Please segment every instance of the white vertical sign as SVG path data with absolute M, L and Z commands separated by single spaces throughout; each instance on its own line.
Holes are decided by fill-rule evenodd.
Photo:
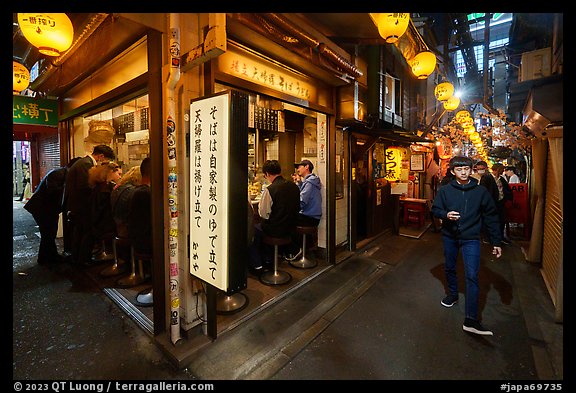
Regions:
M 192 102 L 190 106 L 190 133 L 191 137 L 190 178 L 190 232 L 191 236 L 190 243 L 190 273 L 202 280 L 224 291 L 228 291 L 228 170 L 229 140 L 229 94 L 222 94 Z
M 317 139 L 318 161 L 320 163 L 326 163 L 326 145 L 327 119 L 325 114 L 318 113 L 317 118 Z

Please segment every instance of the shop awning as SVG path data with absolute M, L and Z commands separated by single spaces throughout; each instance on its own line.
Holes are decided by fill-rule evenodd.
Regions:
M 369 128 L 360 124 L 357 124 L 346 127 L 349 131 L 362 134 L 384 140 L 407 144 L 418 143 L 434 143 L 435 141 L 431 139 L 427 139 L 420 137 L 414 133 L 409 131 L 396 129 Z

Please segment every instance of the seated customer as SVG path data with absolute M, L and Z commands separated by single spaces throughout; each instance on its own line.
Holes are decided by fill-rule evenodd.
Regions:
M 139 253 L 152 254 L 151 204 L 150 181 L 151 172 L 150 157 L 145 157 L 140 166 L 141 178 L 141 184 L 133 189 L 129 207 L 129 211 L 127 216 L 128 222 L 128 235 L 135 252 Z
M 267 160 L 263 165 L 262 169 L 265 179 L 271 184 L 263 191 L 258 208 L 258 213 L 262 220 L 255 225 L 254 240 L 249 247 L 249 268 L 254 274 L 263 271 L 264 266 L 271 267 L 273 259 L 273 250 L 271 246 L 262 243 L 263 236 L 282 237 L 290 237 L 295 228 L 299 209 L 299 196 L 300 192 L 298 188 L 294 183 L 283 178 L 281 174 L 281 166 L 277 160 Z
M 294 165 L 298 173 L 291 176 L 298 186 L 300 191 L 300 208 L 297 222 L 297 226 L 318 226 L 322 215 L 322 206 L 321 183 L 320 179 L 316 174 L 312 173 L 314 167 L 311 161 L 307 160 L 303 160 L 299 163 Z M 302 254 L 302 236 L 294 231 L 293 236 L 293 244 L 288 247 L 285 259 L 292 261 L 298 259 Z M 315 238 L 313 244 L 318 240 Z
M 140 166 L 134 166 L 129 169 L 117 183 L 111 193 L 111 202 L 113 217 L 116 224 L 116 228 L 117 236 L 124 238 L 128 238 L 128 224 L 127 219 L 129 208 L 129 203 L 132 192 L 135 188 L 141 184 L 142 178 L 140 170 Z

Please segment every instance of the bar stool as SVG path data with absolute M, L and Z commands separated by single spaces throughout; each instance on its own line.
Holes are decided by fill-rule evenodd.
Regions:
M 317 232 L 317 226 L 296 226 L 296 232 L 302 235 L 302 256 L 299 260 L 289 261 L 290 265 L 297 268 L 312 268 L 317 266 L 317 261 L 306 257 L 306 235 L 315 235 Z
M 113 248 L 114 263 L 110 266 L 104 269 L 99 274 L 104 277 L 109 277 L 119 275 L 125 273 L 127 269 L 127 263 L 120 264 L 118 261 L 118 247 L 129 249 L 130 245 L 129 239 L 117 236 L 113 240 L 112 246 Z
M 142 260 L 138 260 L 138 272 L 136 266 L 136 259 L 134 249 L 132 245 L 130 247 L 131 271 L 128 276 L 118 279 L 116 283 L 119 287 L 126 288 L 132 287 L 141 284 L 145 280 L 143 272 Z
M 137 305 L 144 307 L 148 307 L 153 305 L 153 287 L 151 286 L 144 289 L 138 293 L 136 297 L 136 301 Z M 145 274 L 143 273 L 142 266 L 143 261 L 147 261 L 152 262 L 152 255 L 144 252 L 139 252 L 135 251 L 134 254 L 135 259 L 138 261 L 140 268 L 142 272 L 142 277 L 145 277 Z M 152 266 L 151 269 L 152 272 Z
M 245 308 L 248 304 L 248 298 L 244 293 L 238 292 L 232 294 L 224 291 L 219 291 L 217 295 L 217 305 L 216 309 L 218 314 L 225 315 L 233 314 L 240 311 Z
M 115 237 L 115 233 L 113 232 L 108 232 L 110 233 L 105 233 L 101 238 L 101 252 L 98 254 L 92 257 L 93 262 L 102 262 L 115 259 L 114 258 L 114 254 L 107 253 L 106 249 L 106 245 L 108 241 L 113 241 Z
M 278 246 L 290 244 L 292 240 L 290 236 L 282 237 L 273 237 L 264 235 L 262 241 L 265 244 L 270 245 L 274 247 L 274 270 L 265 272 L 261 274 L 259 278 L 262 283 L 268 285 L 280 285 L 285 284 L 291 281 L 292 277 L 289 272 L 278 270 Z

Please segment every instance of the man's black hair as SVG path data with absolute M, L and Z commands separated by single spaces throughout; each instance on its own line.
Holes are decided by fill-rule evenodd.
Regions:
M 105 157 L 111 160 L 115 160 L 115 154 L 111 147 L 110 147 L 106 145 L 98 145 L 94 147 L 92 155 L 96 155 L 101 154 Z
M 278 161 L 276 160 L 266 160 L 262 168 L 263 173 L 265 174 L 276 175 L 281 174 L 281 167 Z
M 450 160 L 449 165 L 449 169 L 452 170 L 457 167 L 462 167 L 467 166 L 471 168 L 473 167 L 473 161 L 471 158 L 464 156 L 455 156 Z
M 141 163 L 140 166 L 140 171 L 142 176 L 146 176 L 149 177 L 151 176 L 151 172 L 150 157 L 145 157 Z

